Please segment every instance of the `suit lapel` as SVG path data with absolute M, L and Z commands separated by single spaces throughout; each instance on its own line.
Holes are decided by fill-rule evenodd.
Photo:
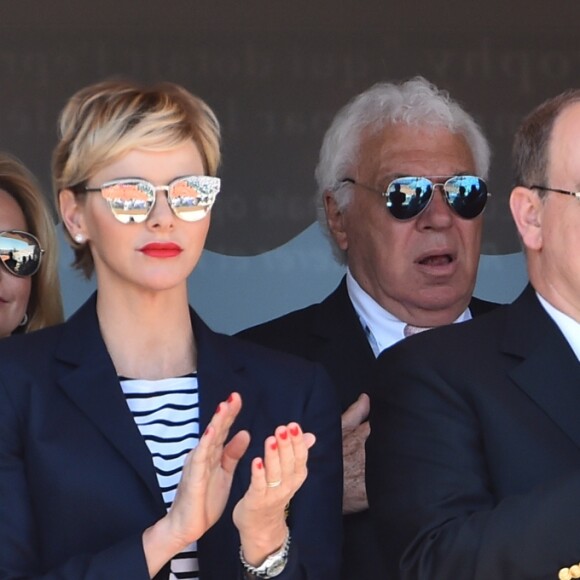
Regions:
M 127 405 L 115 370 L 102 339 L 96 314 L 96 297 L 94 296 L 66 323 L 62 338 L 57 348 L 57 356 L 61 362 L 58 371 L 58 383 L 64 392 L 95 426 L 116 451 L 122 455 L 150 491 L 159 507 L 164 510 L 163 502 L 149 451 L 136 425 Z
M 236 346 L 239 339 L 214 333 L 192 310 L 191 314 L 198 351 L 198 374 L 200 398 L 200 425 L 201 433 L 206 428 L 212 417 L 218 404 L 227 398 L 233 390 L 241 394 L 242 400 L 242 411 L 230 429 L 230 436 L 243 429 L 248 430 L 251 435 L 255 431 L 253 426 L 258 410 L 262 408 L 258 399 L 257 390 L 246 375 L 247 359 Z M 200 575 L 210 579 L 233 578 L 237 576 L 239 564 L 236 554 L 224 554 L 223 546 L 239 543 L 239 538 L 229 519 L 222 517 L 198 542 L 200 558 Z M 248 451 L 238 465 L 225 512 L 231 514 L 237 501 L 245 494 L 250 469 L 249 464 L 253 456 Z M 213 565 L 206 569 L 204 562 L 219 562 L 219 566 Z M 239 341 L 241 345 L 245 345 L 245 341 Z M 256 440 L 255 444 L 262 444 Z
M 231 341 L 237 341 L 237 339 L 221 335 L 210 330 L 200 318 L 192 311 L 192 321 L 198 352 L 198 378 L 200 386 L 200 412 L 201 422 L 200 427 L 203 431 L 211 419 L 219 403 L 227 399 L 231 392 L 236 391 L 242 395 L 243 409 L 239 418 L 232 428 L 232 433 L 241 428 L 248 429 L 251 421 L 252 410 L 256 408 L 255 402 L 255 389 L 248 385 L 244 376 L 245 362 L 236 353 L 235 349 L 230 348 Z
M 479 299 L 473 296 L 469 304 L 469 309 L 473 317 L 479 316 L 486 313 L 490 312 L 496 308 L 501 305 L 494 303 Z
M 507 320 L 505 337 L 503 345 L 505 352 L 522 358 L 521 363 L 515 366 L 510 373 L 512 379 L 559 426 L 576 445 L 580 447 L 580 426 L 577 411 L 580 406 L 580 365 L 573 351 L 557 326 L 541 306 L 532 288 L 528 287 L 512 307 Z
M 337 289 L 322 302 L 311 322 L 310 333 L 311 348 L 309 354 L 310 359 L 320 361 L 330 373 L 334 383 L 338 390 L 343 411 L 363 392 L 369 392 L 369 386 L 373 380 L 372 371 L 374 366 L 375 358 L 359 319 L 348 295 L 345 276 Z M 481 300 L 474 297 L 470 302 L 469 308 L 474 317 L 489 312 L 499 305 Z
M 334 383 L 338 390 L 343 410 L 348 406 L 363 392 L 369 392 L 375 358 L 364 331 L 348 295 L 345 277 L 339 286 L 321 305 L 312 321 L 310 333 L 314 352 L 312 358 L 321 362 L 330 373 Z

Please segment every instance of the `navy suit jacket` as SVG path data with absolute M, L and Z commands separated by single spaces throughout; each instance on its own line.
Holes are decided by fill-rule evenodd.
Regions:
M 438 329 L 402 342 L 378 357 L 377 384 L 371 407 L 371 434 L 367 442 L 367 485 L 371 514 L 376 517 L 392 576 L 410 580 L 555 580 L 561 567 L 568 567 L 580 560 L 580 363 L 559 329 L 542 307 L 530 286 L 512 305 L 504 306 L 487 315 L 459 325 Z
M 373 380 L 373 370 L 376 359 L 348 294 L 345 277 L 336 289 L 322 302 L 288 314 L 277 319 L 244 331 L 239 336 L 282 351 L 291 353 L 322 364 L 330 375 L 337 390 L 343 412 L 364 392 L 368 393 Z M 375 580 L 378 572 L 384 568 L 381 555 L 382 547 L 376 539 L 368 511 L 344 516 L 344 544 L 341 577 L 345 580 Z M 469 306 L 474 316 L 490 310 L 497 305 L 473 298 Z
M 16 578 L 138 580 L 149 578 L 142 547 L 141 533 L 166 513 L 150 454 L 128 408 L 113 365 L 100 334 L 94 296 L 65 324 L 23 336 L 7 339 L 0 343 L 0 580 Z M 299 578 L 337 579 L 340 558 L 342 473 L 339 411 L 332 386 L 322 367 L 213 332 L 192 312 L 192 320 L 198 348 L 198 376 L 200 395 L 200 428 L 203 432 L 218 403 L 236 389 L 243 398 L 243 408 L 230 432 L 246 429 L 252 434 L 252 445 L 238 466 L 226 510 L 219 522 L 198 541 L 201 577 L 205 580 L 220 580 L 242 578 L 238 555 L 239 537 L 231 519 L 232 509 L 248 488 L 251 458 L 263 455 L 263 442 L 276 426 L 296 419 L 306 431 L 316 433 L 317 441 L 309 456 L 309 477 L 289 505 L 289 525 L 293 534 L 289 562 L 279 580 Z M 156 578 L 168 578 L 167 566 Z

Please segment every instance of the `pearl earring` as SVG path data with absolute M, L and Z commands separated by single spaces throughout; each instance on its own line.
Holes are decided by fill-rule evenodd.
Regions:
M 81 244 L 83 243 L 85 239 L 83 235 L 84 234 L 78 233 L 74 236 L 74 239 L 76 243 Z

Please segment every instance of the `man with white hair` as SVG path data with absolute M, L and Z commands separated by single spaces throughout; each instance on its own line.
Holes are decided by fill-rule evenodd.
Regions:
M 466 320 L 494 306 L 472 297 L 479 260 L 483 212 L 488 196 L 486 184 L 490 154 L 488 143 L 474 120 L 453 99 L 419 76 L 401 84 L 381 83 L 358 95 L 337 114 L 325 135 L 316 172 L 318 187 L 316 199 L 320 225 L 327 233 L 337 260 L 348 267 L 340 286 L 324 301 L 241 333 L 245 338 L 322 363 L 335 382 L 343 407 L 344 505 L 345 538 L 342 578 L 364 580 L 376 577 L 382 568 L 381 550 L 370 522 L 364 479 L 365 441 L 368 435 L 369 389 L 374 361 L 381 351 L 414 332 Z
M 379 530 L 391 576 L 403 580 L 567 580 L 580 577 L 580 418 L 580 261 L 577 250 L 580 244 L 580 89 L 573 89 L 545 101 L 525 118 L 516 132 L 513 151 L 515 184 L 510 196 L 510 209 L 524 248 L 530 284 L 512 304 L 465 324 L 438 329 L 397 344 L 378 358 L 370 421 L 372 430 L 367 446 L 367 486 L 371 508 Z

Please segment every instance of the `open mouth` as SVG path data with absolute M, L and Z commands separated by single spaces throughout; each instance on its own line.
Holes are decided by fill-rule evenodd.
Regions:
M 439 254 L 435 255 L 429 255 L 422 258 L 418 262 L 419 264 L 427 266 L 445 266 L 453 262 L 455 258 L 450 254 Z

